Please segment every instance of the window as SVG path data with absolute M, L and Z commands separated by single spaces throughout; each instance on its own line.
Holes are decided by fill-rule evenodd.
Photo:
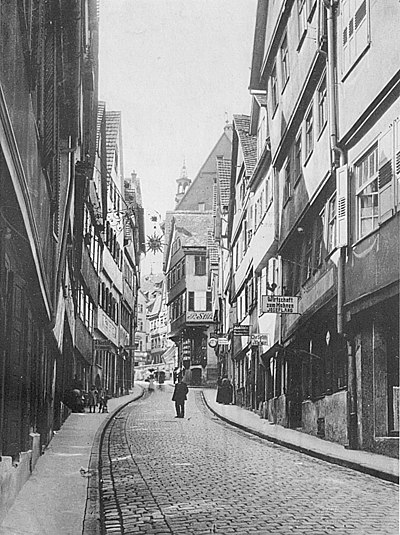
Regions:
M 194 292 L 189 292 L 188 295 L 188 311 L 194 311 Z
M 313 150 L 314 139 L 313 126 L 313 110 L 312 105 L 311 105 L 305 119 L 305 132 L 306 138 L 305 151 L 305 155 L 306 159 L 308 158 Z
M 303 281 L 304 282 L 310 278 L 312 273 L 312 263 L 313 241 L 313 237 L 311 232 L 308 237 L 307 235 L 305 246 L 304 278 Z
M 375 145 L 358 163 L 355 167 L 357 194 L 358 228 L 358 237 L 361 238 L 378 227 L 379 209 L 378 186 L 378 145 Z
M 369 44 L 368 25 L 367 17 L 368 13 L 368 9 L 367 0 L 360 1 L 344 0 L 341 7 L 342 21 L 342 71 L 344 75 L 354 64 L 364 51 Z
M 257 158 L 260 158 L 264 148 L 267 137 L 267 115 L 265 107 L 261 107 L 260 110 L 258 122 L 257 137 Z
M 318 89 L 318 129 L 320 134 L 323 129 L 327 120 L 327 94 L 326 75 L 325 75 Z
M 288 46 L 287 35 L 286 33 L 282 41 L 280 49 L 281 51 L 281 56 L 282 78 L 282 84 L 283 90 L 289 78 L 289 65 Z
M 328 200 L 328 216 L 327 227 L 328 225 L 327 232 L 327 248 L 329 253 L 333 251 L 336 246 L 336 228 L 337 224 L 336 203 L 336 193 Z
M 202 276 L 206 275 L 206 258 L 205 254 L 200 256 L 195 256 L 195 275 Z
M 291 160 L 289 155 L 284 171 L 285 175 L 284 176 L 284 185 L 283 198 L 283 202 L 285 205 L 288 201 L 290 197 L 291 193 Z
M 276 65 L 274 65 L 273 69 L 272 69 L 270 82 L 271 84 L 271 99 L 272 113 L 273 115 L 278 105 L 278 93 L 277 80 Z
M 206 295 L 206 311 L 211 311 L 212 309 L 212 294 L 211 292 L 207 292 Z
M 324 232 L 325 210 L 322 210 L 319 215 L 316 221 L 315 242 L 315 247 L 314 268 L 316 270 L 321 266 L 323 259 Z
M 198 205 L 198 211 L 205 211 L 205 203 L 203 202 L 199 202 Z
M 294 183 L 295 185 L 299 182 L 302 177 L 302 145 L 301 132 L 296 139 L 294 147 Z

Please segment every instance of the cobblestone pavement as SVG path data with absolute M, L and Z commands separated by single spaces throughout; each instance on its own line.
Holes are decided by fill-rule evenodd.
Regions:
M 102 463 L 102 498 L 105 534 L 165 534 L 198 535 L 214 533 L 226 535 L 231 534 L 362 535 L 398 534 L 398 486 L 270 443 L 225 424 L 212 415 L 205 406 L 199 390 L 190 390 L 184 419 L 175 419 L 170 386 L 164 385 L 127 407 L 114 418 L 104 437 L 101 455 Z

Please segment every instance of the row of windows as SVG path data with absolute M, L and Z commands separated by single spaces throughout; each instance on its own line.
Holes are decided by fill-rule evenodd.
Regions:
M 97 272 L 100 267 L 100 242 L 98 237 L 95 232 L 95 228 L 91 221 L 90 211 L 85 203 L 84 211 L 83 232 L 84 239 L 84 243 L 88 250 L 91 260 Z
M 132 319 L 132 315 L 128 308 L 122 303 L 121 304 L 121 324 L 124 329 L 129 333 L 131 332 Z
M 314 148 L 315 141 L 322 132 L 327 122 L 327 95 L 326 74 L 324 74 L 319 84 L 316 92 L 307 111 L 302 125 L 294 141 L 289 153 L 284 169 L 284 179 L 283 202 L 286 203 L 290 198 L 294 189 L 303 176 L 303 167 L 307 162 Z M 316 113 L 317 121 L 315 122 L 314 117 Z
M 183 278 L 184 278 L 186 273 L 186 269 L 185 258 L 184 258 L 176 264 L 169 272 L 167 276 L 167 286 L 169 290 Z M 199 276 L 203 276 L 207 274 L 207 259 L 206 255 L 194 255 L 194 275 Z
M 117 265 L 120 270 L 122 269 L 122 258 L 121 249 L 120 245 L 117 240 L 117 235 L 115 231 L 111 226 L 110 222 L 106 220 L 105 231 L 105 244 L 109 250 Z
M 282 93 L 283 92 L 288 82 L 290 74 L 289 48 L 288 33 L 285 31 L 280 43 L 278 56 L 270 75 L 270 89 L 271 111 L 273 116 L 278 106 L 279 100 L 278 73 L 279 72 Z M 298 37 L 300 42 L 302 42 L 307 31 L 307 24 L 314 14 L 314 9 L 316 4 L 316 0 L 298 0 Z
M 168 290 L 170 289 L 182 279 L 185 275 L 185 258 L 184 258 L 176 264 L 170 271 L 167 276 L 167 282 Z
M 180 317 L 188 311 L 212 311 L 212 292 L 200 291 L 195 292 L 189 291 L 186 296 L 185 292 L 176 297 L 169 306 L 170 316 L 171 321 L 174 321 Z
M 284 274 L 284 292 L 288 295 L 296 295 L 300 290 L 301 285 L 305 283 L 315 272 L 323 266 L 325 260 L 336 247 L 337 243 L 337 225 L 336 194 L 333 194 L 313 222 L 306 230 L 304 235 L 300 234 L 293 245 L 290 250 L 290 258 L 283 258 Z
M 99 305 L 104 311 L 114 322 L 114 323 L 118 324 L 118 320 L 119 316 L 118 312 L 118 302 L 112 294 L 108 287 L 103 283 L 99 283 L 99 292 L 98 301 Z

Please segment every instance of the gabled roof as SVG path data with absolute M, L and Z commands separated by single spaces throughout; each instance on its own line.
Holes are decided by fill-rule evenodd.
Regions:
M 192 211 L 179 211 L 175 212 L 167 212 L 165 225 L 166 225 L 165 235 L 169 237 L 164 250 L 164 270 L 167 267 L 170 256 L 170 252 L 172 241 L 179 237 L 181 243 L 181 247 L 192 248 L 202 247 L 206 248 L 208 241 L 208 231 L 213 228 L 213 223 L 214 219 L 211 211 L 204 212 Z
M 114 160 L 114 155 L 119 132 L 121 123 L 121 111 L 106 111 L 106 137 L 107 159 L 107 170 L 109 174 L 111 172 Z
M 197 210 L 199 202 L 204 202 L 207 210 L 212 209 L 212 186 L 216 172 L 216 160 L 217 156 L 231 157 L 231 153 L 232 141 L 231 126 L 229 125 L 224 128 L 224 131 L 221 135 L 201 167 L 198 173 L 193 181 L 187 189 L 184 195 L 175 208 L 175 210 Z
M 240 144 L 243 152 L 244 162 L 247 176 L 251 176 L 257 162 L 257 137 L 250 135 L 250 116 L 246 115 L 234 115 L 233 118 L 234 127 L 238 135 Z

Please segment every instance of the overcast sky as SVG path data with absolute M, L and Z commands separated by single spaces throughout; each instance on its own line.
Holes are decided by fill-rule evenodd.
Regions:
M 134 169 L 141 178 L 144 206 L 146 210 L 154 209 L 164 215 L 167 210 L 173 210 L 176 185 L 185 158 L 189 176 L 193 179 L 223 131 L 227 113 L 230 121 L 233 114 L 249 113 L 251 102 L 248 91 L 255 20 L 256 0 L 100 0 L 100 99 L 105 100 L 108 110 L 121 110 L 122 114 L 124 172 L 127 177 Z

